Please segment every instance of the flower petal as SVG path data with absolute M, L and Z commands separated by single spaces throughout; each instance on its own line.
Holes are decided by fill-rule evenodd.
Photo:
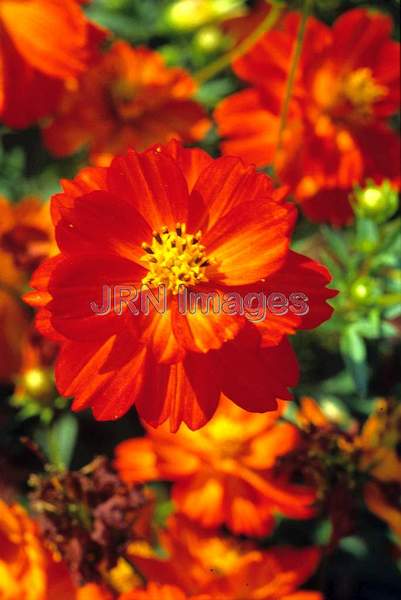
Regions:
M 87 39 L 87 23 L 82 11 L 74 0 L 26 0 L 22 2 L 2 2 L 1 17 L 8 32 L 18 50 L 29 64 L 51 76 L 65 78 L 76 76 L 85 66 L 83 50 Z
M 215 350 L 221 347 L 223 343 L 234 338 L 244 323 L 244 318 L 238 315 L 225 314 L 222 303 L 224 299 L 221 291 L 208 288 L 201 285 L 191 291 L 186 295 L 188 306 L 179 306 L 179 301 L 175 302 L 172 314 L 172 324 L 175 336 L 180 344 L 189 351 L 206 353 L 211 349 Z
M 255 334 L 250 332 L 250 326 L 241 331 L 234 341 L 226 343 L 217 353 L 222 381 L 222 392 L 231 400 L 243 409 L 254 412 L 263 412 L 277 409 L 277 399 L 290 400 L 292 396 L 287 387 L 296 385 L 298 378 L 298 367 L 295 355 L 288 341 L 284 339 L 278 346 L 261 350 L 252 339 Z
M 191 192 L 200 175 L 213 160 L 207 153 L 199 148 L 185 148 L 176 140 L 172 140 L 162 149 L 174 159 L 181 169 L 187 182 L 189 192 Z
M 146 349 L 133 343 L 132 337 L 124 332 L 120 337 L 111 337 L 105 341 L 87 342 L 68 342 L 62 346 L 56 365 L 55 375 L 58 389 L 65 396 L 74 396 L 73 410 L 80 410 L 90 406 L 97 420 L 113 420 L 122 416 L 134 403 L 141 389 L 143 380 L 143 371 Z M 127 342 L 131 342 L 128 350 Z
M 142 242 L 151 238 L 152 233 L 149 226 L 133 205 L 105 191 L 94 191 L 75 199 L 72 208 L 67 208 L 59 205 L 59 220 L 56 227 L 56 240 L 61 251 L 68 254 L 78 254 L 102 251 L 119 255 L 139 263 L 140 259 L 144 252 L 141 246 Z
M 108 185 L 110 192 L 133 205 L 153 230 L 160 231 L 164 225 L 171 229 L 175 228 L 177 222 L 187 222 L 189 196 L 185 179 L 182 172 L 170 156 L 154 148 L 146 152 L 139 154 L 131 150 L 125 155 L 114 159 L 108 171 Z
M 52 298 L 45 308 L 52 313 L 51 323 L 58 332 L 70 339 L 82 340 L 105 338 L 123 329 L 127 324 L 127 319 L 132 322 L 136 317 L 126 309 L 128 300 L 136 301 L 134 293 L 145 271 L 141 267 L 126 259 L 110 254 L 102 254 L 73 256 L 58 262 L 51 276 L 49 284 L 49 292 Z M 123 286 L 133 292 L 130 297 L 116 286 Z M 123 312 L 119 315 L 120 301 Z M 93 303 L 97 304 L 97 311 Z
M 206 270 L 209 280 L 230 286 L 244 285 L 264 278 L 278 270 L 285 259 L 289 243 L 289 239 L 296 217 L 295 208 L 291 205 L 281 205 L 264 198 L 256 198 L 251 202 L 244 202 L 234 208 L 222 218 L 203 236 L 202 241 L 206 246 L 208 257 L 217 263 Z
M 168 365 L 158 364 L 153 360 L 148 361 L 146 381 L 141 395 L 137 402 L 138 412 L 145 422 L 156 428 L 169 418 L 171 432 L 177 431 L 182 421 L 191 429 L 198 429 L 210 419 L 216 409 L 220 392 L 213 362 L 209 355 L 200 355 L 190 353 L 183 362 Z
M 241 159 L 230 157 L 223 157 L 215 160 L 202 171 L 192 191 L 188 229 L 192 231 L 209 229 L 218 221 L 230 211 L 245 202 L 251 202 L 262 197 L 273 197 L 273 190 L 271 180 L 265 175 L 257 172 L 253 166 L 245 166 Z

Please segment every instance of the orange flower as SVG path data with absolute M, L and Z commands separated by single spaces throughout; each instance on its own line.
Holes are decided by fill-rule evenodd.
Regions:
M 174 481 L 172 497 L 178 510 L 203 526 L 216 527 L 225 524 L 236 534 L 266 535 L 273 527 L 275 511 L 296 519 L 311 517 L 313 513 L 311 507 L 315 494 L 303 487 L 289 484 L 286 480 L 273 478 L 271 472 L 277 459 L 297 447 L 298 437 L 297 429 L 290 424 L 277 421 L 283 405 L 275 412 L 260 414 L 249 413 L 234 405 L 226 399 L 222 399 L 219 408 L 210 422 L 197 432 L 192 432 L 184 426 L 176 434 L 172 434 L 164 427 L 154 430 L 148 428 L 148 436 L 144 439 L 136 438 L 121 443 L 116 450 L 116 465 L 123 479 L 128 482 L 158 479 Z
M 16 267 L 12 256 L 3 250 L 0 243 L 0 381 L 7 380 L 18 371 L 21 361 L 20 341 L 28 327 L 28 320 L 26 312 L 18 299 L 19 292 L 25 280 L 22 274 Z M 5 198 L 0 197 L 0 242 L 4 233 L 14 222 L 12 207 Z
M 19 505 L 8 506 L 0 499 L 0 597 L 5 600 L 51 600 L 55 597 L 61 600 L 70 600 L 75 597 L 74 590 L 64 564 L 55 562 L 40 540 L 35 524 Z
M 91 584 L 87 584 L 80 588 L 76 590 L 76 596 L 74 596 L 72 600 L 113 600 L 113 596 L 107 591 L 102 587 L 92 583 Z M 58 600 L 58 595 L 53 597 Z M 68 597 L 64 600 L 70 600 Z M 49 600 L 53 600 L 52 596 Z
M 235 62 L 233 66 L 238 76 L 250 83 L 251 87 L 223 100 L 217 108 L 215 115 L 223 141 L 222 148 L 224 153 L 240 156 L 259 165 L 275 164 L 278 175 L 284 183 L 288 184 L 308 216 L 315 221 L 330 221 L 334 224 L 342 224 L 353 216 L 347 197 L 355 183 L 363 183 L 367 177 L 379 182 L 385 178 L 399 181 L 399 137 L 387 125 L 387 118 L 398 110 L 399 98 L 399 45 L 390 38 L 392 22 L 389 17 L 357 8 L 344 14 L 330 28 L 311 17 L 308 21 L 304 45 L 281 147 L 278 148 L 281 109 L 299 23 L 299 14 L 289 14 L 276 29 L 266 34 L 246 55 Z
M 4 198 L 0 197 L 0 380 L 7 380 L 19 370 L 21 363 L 22 340 L 28 335 L 29 321 L 28 315 L 19 297 L 27 283 L 27 279 L 42 260 L 51 254 L 53 247 L 53 233 L 49 210 L 49 205 L 41 202 L 35 198 L 27 198 L 16 204 L 11 204 Z
M 401 509 L 400 505 L 401 491 L 401 459 L 400 455 L 401 437 L 401 405 L 389 400 L 382 399 L 377 402 L 376 409 L 366 422 L 364 426 L 359 440 L 362 452 L 360 467 L 373 478 L 365 485 L 364 496 L 366 504 L 371 511 L 386 522 L 401 544 Z
M 374 411 L 364 425 L 359 442 L 362 449 L 361 467 L 369 472 L 375 479 L 385 482 L 397 482 L 401 483 L 401 459 L 400 454 L 401 432 L 401 405 L 395 401 L 380 399 L 377 403 Z
M 55 108 L 64 83 L 74 78 L 85 70 L 89 63 L 96 47 L 104 37 L 104 33 L 96 26 L 89 23 L 76 0 L 0 0 L 0 115 L 4 122 L 11 127 L 25 127 L 46 115 Z
M 157 146 L 141 154 L 133 151 L 114 159 L 110 167 L 86 169 L 72 182 L 65 182 L 65 192 L 54 197 L 52 211 L 60 254 L 42 264 L 31 281 L 35 291 L 27 295 L 27 302 L 40 307 L 37 324 L 43 334 L 60 341 L 62 346 L 56 369 L 56 382 L 62 395 L 75 397 L 74 410 L 92 407 L 96 419 L 117 419 L 135 403 L 141 417 L 154 427 L 169 419 L 172 431 L 176 431 L 183 420 L 192 430 L 201 427 L 212 417 L 222 393 L 251 413 L 277 409 L 276 398 L 291 399 L 288 387 L 297 381 L 297 363 L 286 336 L 300 328 L 312 328 L 328 318 L 333 310 L 325 302 L 337 292 L 325 288 L 331 278 L 325 268 L 301 255 L 289 251 L 289 239 L 295 216 L 293 206 L 284 203 L 282 193 L 274 191 L 268 178 L 234 158 L 213 159 L 199 149 L 185 149 L 175 141 L 165 147 Z M 267 310 L 241 310 L 244 298 L 256 293 Z M 113 302 L 102 311 L 104 289 L 112 290 Z M 120 288 L 128 285 L 130 302 L 119 302 Z M 150 293 L 162 304 L 143 303 Z
M 190 596 L 186 595 L 182 590 L 175 586 L 165 585 L 160 585 L 151 581 L 146 590 L 137 589 L 120 596 L 119 600 L 213 600 L 212 596 L 203 594 L 202 595 Z
M 195 83 L 183 69 L 166 67 L 161 55 L 146 48 L 134 48 L 122 41 L 115 43 L 98 64 L 86 73 L 76 88 L 65 93 L 59 113 L 44 131 L 44 143 L 57 157 L 70 154 L 87 145 L 89 149 L 92 162 L 99 165 L 108 165 L 114 154 L 126 151 L 129 146 L 140 151 L 158 142 L 166 142 L 174 137 L 190 142 L 201 139 L 211 124 L 200 105 L 191 99 L 196 89 Z
M 310 577 L 318 565 L 320 554 L 317 548 L 294 549 L 289 547 L 273 548 L 266 550 L 259 550 L 249 543 L 241 543 L 234 539 L 220 536 L 213 532 L 201 529 L 189 524 L 185 519 L 174 517 L 169 520 L 167 529 L 161 534 L 162 543 L 169 555 L 168 559 L 149 558 L 133 554 L 131 558 L 145 577 L 151 581 L 157 580 L 161 584 L 176 585 L 188 594 L 209 594 L 213 598 L 221 600 L 286 600 L 323 600 L 319 592 L 297 591 Z
M 0 228 L 0 248 L 11 255 L 14 263 L 17 268 L 30 274 L 35 270 L 44 259 L 55 253 L 57 248 L 55 244 L 53 228 L 50 214 L 49 203 L 43 202 L 35 197 L 27 197 L 14 204 L 10 204 L 3 200 L 6 217 Z
M 23 508 L 16 504 L 9 506 L 0 499 L 0 596 L 2 600 L 67 600 L 112 600 L 111 595 L 104 589 L 94 584 L 88 584 L 78 589 L 73 584 L 65 564 L 57 559 L 48 551 L 39 535 L 35 522 L 28 516 Z
M 0 381 L 8 381 L 19 370 L 21 363 L 21 350 L 20 345 L 21 341 L 28 329 L 29 325 L 28 315 L 20 301 L 18 295 L 14 290 L 19 288 L 22 283 L 22 278 L 20 273 L 15 269 L 10 256 L 0 250 Z

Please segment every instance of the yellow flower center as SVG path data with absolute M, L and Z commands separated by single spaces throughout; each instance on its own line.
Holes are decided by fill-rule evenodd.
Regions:
M 215 537 L 208 540 L 204 544 L 200 543 L 197 549 L 196 553 L 206 567 L 210 569 L 214 575 L 223 575 L 235 572 L 241 560 L 240 548 L 235 544 L 220 538 Z
M 243 435 L 244 433 L 244 424 L 235 421 L 223 415 L 219 415 L 213 419 L 213 421 L 208 424 L 207 433 L 210 440 L 210 445 L 218 449 L 218 455 L 220 459 L 235 458 L 240 455 L 244 445 Z
M 375 81 L 371 70 L 365 67 L 357 69 L 349 74 L 345 79 L 343 85 L 342 92 L 344 96 L 353 106 L 355 111 L 355 115 L 361 119 L 366 119 L 372 116 L 372 105 L 385 96 L 387 92 L 386 88 Z
M 187 234 L 185 223 L 177 223 L 175 230 L 171 232 L 165 225 L 160 232 L 153 232 L 153 239 L 150 245 L 144 242 L 142 246 L 145 251 L 145 255 L 141 259 L 146 265 L 149 271 L 142 281 L 143 285 L 150 287 L 163 286 L 177 296 L 182 286 L 193 286 L 203 281 L 207 281 L 206 268 L 211 264 L 206 255 L 205 247 L 200 243 L 201 235 L 200 231 L 195 234 Z

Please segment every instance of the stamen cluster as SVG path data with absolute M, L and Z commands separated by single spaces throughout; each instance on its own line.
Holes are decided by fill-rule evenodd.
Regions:
M 186 233 L 186 223 L 177 223 L 175 230 L 171 232 L 165 225 L 160 232 L 153 231 L 153 239 L 150 245 L 145 242 L 141 245 L 146 253 L 141 259 L 150 271 L 141 282 L 148 287 L 157 287 L 162 285 L 176 296 L 182 286 L 193 286 L 202 281 L 207 281 L 206 268 L 210 265 L 210 261 L 206 256 L 206 248 L 200 243 L 201 235 L 201 230 L 194 234 Z

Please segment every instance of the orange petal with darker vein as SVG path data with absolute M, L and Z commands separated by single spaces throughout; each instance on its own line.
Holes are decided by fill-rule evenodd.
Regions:
M 61 217 L 61 208 L 72 208 L 74 204 L 75 199 L 83 195 L 94 191 L 107 190 L 106 173 L 106 169 L 99 167 L 88 167 L 81 170 L 77 176 L 71 180 L 62 179 L 61 184 L 64 190 L 64 193 L 55 194 L 51 200 L 51 213 L 53 224 L 56 226 Z
M 144 304 L 140 305 L 144 312 L 140 317 L 142 329 L 141 334 L 141 342 L 147 346 L 157 362 L 169 364 L 181 361 L 185 357 L 186 349 L 182 344 L 180 338 L 178 340 L 174 330 L 173 317 L 174 307 L 176 303 L 174 298 L 172 298 L 170 308 L 166 310 L 152 309 L 150 307 L 149 315 L 146 314 L 148 307 Z M 141 299 L 145 296 L 147 292 L 141 292 Z M 160 295 L 162 305 L 164 301 Z
M 261 197 L 273 198 L 273 191 L 270 178 L 261 173 L 257 173 L 253 166 L 246 166 L 240 159 L 231 157 L 223 157 L 215 160 L 203 170 L 193 189 L 191 199 L 188 229 L 195 231 L 199 229 L 205 230 L 212 227 L 215 223 L 230 211 L 244 202 L 251 202 Z
M 170 230 L 175 228 L 177 222 L 187 222 L 189 196 L 187 186 L 182 172 L 170 156 L 152 149 L 146 152 L 139 154 L 130 149 L 126 155 L 114 159 L 108 171 L 108 187 L 110 192 L 120 197 L 133 205 L 154 230 L 160 231 L 163 226 L 167 226 Z
M 212 161 L 212 158 L 204 151 L 199 148 L 185 148 L 176 140 L 171 140 L 162 150 L 166 152 L 177 162 L 183 173 L 187 182 L 189 192 L 191 192 L 194 186 L 201 174 Z
M 113 420 L 122 416 L 134 403 L 140 392 L 143 381 L 143 371 L 146 349 L 137 345 L 131 335 L 122 334 L 118 337 L 98 342 L 68 342 L 62 346 L 56 366 L 56 383 L 59 390 L 64 396 L 74 396 L 73 410 L 80 410 L 91 406 L 96 420 Z
M 279 269 L 285 259 L 288 248 L 290 236 L 296 216 L 295 208 L 290 205 L 282 205 L 269 201 L 265 198 L 257 198 L 250 202 L 244 202 L 234 208 L 216 223 L 202 238 L 202 243 L 206 246 L 208 255 L 217 264 L 210 266 L 207 273 L 210 280 L 229 286 L 243 285 L 255 282 L 270 275 Z
M 258 166 L 265 166 L 272 162 L 276 148 L 279 126 L 279 117 L 266 109 L 259 90 L 247 89 L 226 98 L 217 106 L 214 114 L 218 127 L 220 135 L 223 139 L 222 148 L 224 155 L 235 155 L 240 156 L 245 160 Z
M 218 473 L 214 474 L 210 472 L 200 471 L 190 476 L 190 479 L 186 479 L 175 483 L 172 490 L 172 499 L 181 512 L 204 527 L 218 527 L 225 521 L 225 510 L 224 501 L 225 491 L 223 482 Z
M 189 290 L 187 297 L 187 306 L 179 308 L 178 300 L 172 305 L 172 325 L 174 333 L 178 341 L 187 351 L 202 352 L 219 349 L 225 341 L 234 339 L 245 322 L 244 316 L 225 314 L 223 305 L 224 301 L 224 294 L 218 290 L 212 290 L 200 284 L 195 290 Z M 195 297 L 199 290 L 200 295 Z M 195 299 L 199 297 L 199 302 Z
M 249 333 L 249 328 L 244 328 L 234 341 L 226 343 L 216 355 L 218 360 L 222 379 L 222 392 L 231 400 L 243 409 L 255 412 L 263 412 L 277 409 L 277 399 L 290 400 L 293 395 L 287 389 L 297 384 L 299 372 L 295 355 L 287 339 L 285 339 L 276 347 L 261 349 L 248 341 L 254 336 Z
M 169 418 L 171 432 L 176 432 L 182 422 L 186 423 L 190 429 L 197 429 L 206 423 L 215 412 L 220 393 L 214 364 L 209 354 L 201 355 L 190 353 L 183 362 L 170 365 L 157 364 L 154 360 L 148 360 L 145 384 L 140 397 L 137 402 L 137 410 L 144 421 L 155 428 Z
M 295 252 L 290 251 L 281 269 L 269 277 L 263 285 L 263 292 L 267 295 L 271 292 L 279 292 L 285 295 L 289 300 L 289 314 L 295 316 L 296 329 L 312 329 L 329 319 L 334 309 L 326 301 L 339 293 L 326 287 L 330 282 L 332 278 L 326 267 L 311 259 Z M 291 294 L 303 293 L 307 299 L 305 310 L 309 309 L 307 313 L 302 316 L 303 308 L 300 302 Z
M 85 56 L 84 51 L 87 35 L 87 24 L 84 15 L 74 0 L 26 0 L 22 2 L 6 1 L 1 6 L 1 18 L 5 27 L 19 52 L 29 64 L 50 76 L 61 78 L 73 77 L 83 69 Z
M 61 81 L 45 75 L 23 60 L 14 47 L 7 33 L 2 31 L 0 37 L 0 110 L 1 120 L 10 127 L 17 128 L 24 128 L 53 111 L 60 99 L 63 89 L 63 85 Z
M 144 252 L 141 246 L 142 242 L 146 240 L 150 241 L 152 236 L 152 230 L 132 204 L 106 191 L 93 191 L 74 200 L 72 208 L 59 207 L 59 220 L 56 227 L 56 240 L 61 251 L 68 254 L 78 254 L 101 251 L 116 254 L 141 264 L 140 259 Z
M 65 194 L 75 198 L 95 190 L 107 190 L 107 169 L 100 167 L 87 167 L 82 169 L 76 177 L 72 180 L 64 179 L 60 180 Z M 60 196 L 56 194 L 53 198 L 57 198 Z
M 132 323 L 136 318 L 128 309 L 129 301 L 136 302 L 135 291 L 145 271 L 143 268 L 129 260 L 107 253 L 90 255 L 68 256 L 58 263 L 53 272 L 49 284 L 49 292 L 53 298 L 46 307 L 52 314 L 51 323 L 57 331 L 68 338 L 82 341 L 107 337 L 116 333 L 127 325 L 127 319 Z M 124 290 L 131 292 L 128 298 Z M 124 286 L 123 290 L 118 286 Z

